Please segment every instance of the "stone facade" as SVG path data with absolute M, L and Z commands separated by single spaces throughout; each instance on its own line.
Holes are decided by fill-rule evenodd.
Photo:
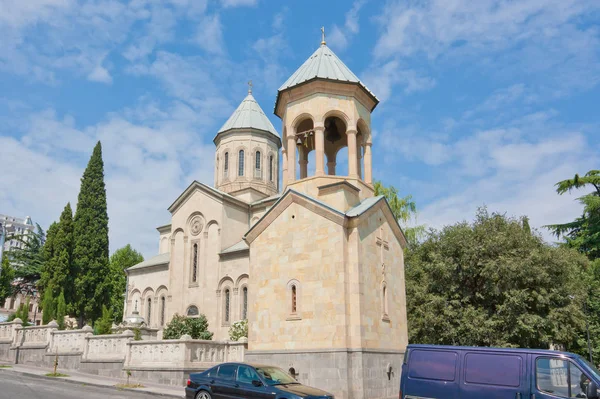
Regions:
M 405 238 L 385 198 L 373 196 L 371 114 L 378 100 L 323 43 L 321 47 L 278 92 L 275 112 L 282 120 L 282 140 L 252 96 L 248 95 L 216 136 L 214 188 L 195 181 L 170 205 L 171 219 L 169 224 L 159 227 L 159 255 L 129 269 L 125 317 L 137 310 L 150 327 L 160 329 L 177 313 L 192 316 L 205 314 L 217 340 L 227 340 L 229 327 L 237 320 L 248 319 L 249 331 L 246 359 L 292 369 L 300 381 L 334 393 L 337 398 L 397 398 L 401 364 L 408 338 L 404 278 L 404 254 Z M 145 355 L 151 368 L 175 365 L 179 344 L 160 344 Z M 211 350 L 205 345 L 198 349 L 188 347 L 193 358 L 179 367 L 203 367 L 205 361 L 227 361 L 229 349 Z M 341 175 L 338 160 L 339 150 L 348 150 L 348 175 Z M 321 76 L 320 63 L 334 63 L 328 71 L 343 70 L 343 77 Z M 279 151 L 281 147 L 283 193 L 279 193 Z M 140 356 L 135 342 L 130 344 L 129 354 Z M 315 161 L 314 175 L 309 176 L 309 158 Z

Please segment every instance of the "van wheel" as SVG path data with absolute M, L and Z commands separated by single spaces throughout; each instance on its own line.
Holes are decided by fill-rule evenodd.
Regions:
M 211 395 L 206 391 L 202 390 L 203 391 L 199 391 L 196 396 L 195 399 L 211 399 Z

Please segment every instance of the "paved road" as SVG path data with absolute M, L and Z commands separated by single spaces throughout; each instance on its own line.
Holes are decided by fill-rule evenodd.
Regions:
M 127 391 L 118 391 L 113 389 L 82 385 L 66 382 L 45 379 L 20 375 L 16 373 L 8 371 L 0 371 L 0 399 L 102 399 L 108 398 L 115 399 L 158 399 L 161 397 L 152 395 Z

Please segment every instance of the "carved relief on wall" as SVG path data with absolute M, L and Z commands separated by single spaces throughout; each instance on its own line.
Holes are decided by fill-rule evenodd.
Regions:
M 193 218 L 190 223 L 191 234 L 196 237 L 202 231 L 204 226 L 203 223 L 202 217 L 198 215 Z

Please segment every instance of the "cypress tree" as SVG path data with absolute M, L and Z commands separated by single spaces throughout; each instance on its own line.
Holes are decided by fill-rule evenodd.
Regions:
M 53 320 L 55 313 L 54 299 L 52 295 L 52 289 L 47 289 L 44 294 L 42 305 L 43 314 L 42 319 L 42 324 L 46 324 Z
M 46 240 L 43 247 L 42 252 L 43 264 L 41 269 L 40 278 L 37 285 L 41 297 L 43 297 L 47 286 L 48 286 L 53 275 L 53 272 L 51 268 L 51 262 L 54 256 L 54 243 L 56 234 L 59 228 L 58 222 L 53 222 L 49 228 L 46 235 Z
M 64 330 L 65 326 L 65 324 L 66 308 L 67 308 L 65 300 L 64 291 L 61 291 L 61 292 L 58 298 L 57 304 L 56 317 L 57 323 L 59 327 L 60 330 Z
M 76 298 L 74 302 L 75 313 L 79 320 L 79 326 L 82 327 L 85 320 L 95 320 L 102 316 L 102 304 L 110 303 L 111 284 L 109 280 L 110 273 L 109 261 L 108 219 L 101 144 L 99 141 L 94 149 L 91 157 L 81 180 L 81 186 L 74 221 L 74 234 L 75 242 L 73 254 L 73 261 L 75 276 Z

